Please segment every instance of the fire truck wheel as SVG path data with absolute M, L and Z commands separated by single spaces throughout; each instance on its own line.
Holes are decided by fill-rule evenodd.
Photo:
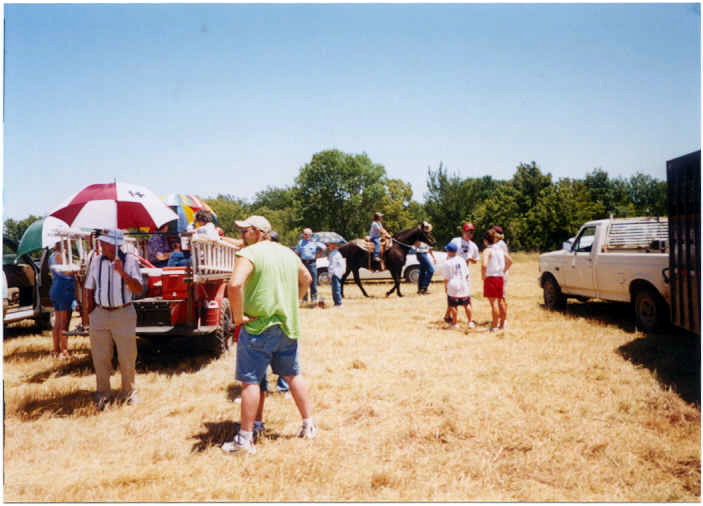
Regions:
M 214 334 L 215 340 L 215 350 L 218 355 L 224 353 L 229 350 L 233 340 L 233 322 L 231 308 L 228 298 L 223 298 L 221 306 L 221 311 L 220 324 Z

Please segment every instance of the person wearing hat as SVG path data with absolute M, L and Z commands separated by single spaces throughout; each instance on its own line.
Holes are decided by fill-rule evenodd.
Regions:
M 318 431 L 312 417 L 312 405 L 305 380 L 301 374 L 298 358 L 300 331 L 298 300 L 311 283 L 310 273 L 291 249 L 267 239 L 271 229 L 270 223 L 263 216 L 251 216 L 245 220 L 236 222 L 246 246 L 238 251 L 233 272 L 227 287 L 234 325 L 240 329 L 237 345 L 236 379 L 242 383 L 240 428 L 232 441 L 224 443 L 221 448 L 225 452 L 256 452 L 254 445 L 255 421 L 262 429 L 265 396 L 261 395 L 260 382 L 270 364 L 275 374 L 282 375 L 290 386 L 290 391 L 303 421 L 298 437 L 313 439 Z
M 450 241 L 457 246 L 457 255 L 464 259 L 468 265 L 469 264 L 478 263 L 480 259 L 479 248 L 473 240 L 475 228 L 474 224 L 470 222 L 463 222 L 461 229 L 461 236 L 454 238 Z M 470 328 L 474 328 L 475 324 L 472 320 L 469 325 Z M 470 310 L 472 310 L 472 306 L 470 303 Z
M 374 220 L 371 225 L 369 233 L 370 240 L 374 243 L 374 261 L 381 263 L 380 252 L 380 242 L 381 238 L 385 235 L 389 235 L 385 228 L 383 226 L 381 221 L 382 221 L 383 214 L 379 212 L 374 212 Z
M 503 295 L 499 302 L 501 314 L 504 316 L 503 321 L 503 328 L 507 327 L 507 311 L 508 307 L 506 298 L 508 279 L 508 272 L 506 271 L 503 277 Z M 509 256 L 509 250 L 504 238 L 503 228 L 497 225 L 492 227 L 499 235 L 499 240 L 494 246 L 503 250 L 504 255 Z
M 135 384 L 137 348 L 136 341 L 136 312 L 132 304 L 133 293 L 141 293 L 143 286 L 138 261 L 134 255 L 122 253 L 119 248 L 124 242 L 124 233 L 119 230 L 104 230 L 98 238 L 102 254 L 91 262 L 85 282 L 85 299 L 89 315 L 91 354 L 96 374 L 97 386 L 95 400 L 98 409 L 103 409 L 111 397 L 110 378 L 112 368 L 113 346 L 116 346 L 121 376 L 122 386 L 119 398 L 130 404 L 136 403 L 136 388 Z
M 450 324 L 447 328 L 457 328 L 458 310 L 459 305 L 464 307 L 468 322 L 471 323 L 470 297 L 470 280 L 468 267 L 466 261 L 461 257 L 457 255 L 458 248 L 455 243 L 450 241 L 445 247 L 447 254 L 447 261 L 440 266 L 442 275 L 444 278 L 445 289 L 447 296 L 447 310 L 445 313 L 445 321 Z
M 312 230 L 306 227 L 303 231 L 303 237 L 299 242 L 295 249 L 296 254 L 300 257 L 303 263 L 308 270 L 312 278 L 312 282 L 310 288 L 312 302 L 317 302 L 317 269 L 316 260 L 320 253 L 326 249 L 326 246 L 320 242 L 312 240 Z M 307 301 L 307 295 L 302 299 Z

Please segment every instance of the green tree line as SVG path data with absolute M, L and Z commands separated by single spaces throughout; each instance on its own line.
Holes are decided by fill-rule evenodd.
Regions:
M 375 211 L 384 213 L 384 226 L 393 233 L 413 226 L 424 220 L 432 223 L 440 246 L 459 234 L 459 229 L 464 220 L 475 223 L 477 243 L 491 226 L 500 225 L 505 231 L 506 239 L 513 250 L 544 251 L 558 248 L 587 220 L 614 217 L 666 215 L 666 183 L 639 172 L 628 178 L 610 178 L 605 170 L 595 169 L 582 179 L 566 178 L 555 180 L 534 162 L 519 164 L 510 180 L 499 180 L 489 176 L 463 178 L 440 163 L 436 169 L 428 168 L 424 204 L 414 200 L 411 185 L 399 179 L 389 178 L 384 167 L 372 161 L 367 154 L 350 154 L 335 150 L 325 150 L 313 155 L 310 161 L 302 167 L 291 185 L 278 187 L 270 186 L 258 192 L 250 201 L 227 193 L 204 199 L 218 215 L 218 223 L 230 237 L 238 235 L 234 221 L 256 213 L 267 217 L 283 243 L 291 246 L 296 243 L 304 227 L 338 232 L 348 239 L 366 236 Z M 17 240 L 36 217 L 18 221 L 5 219 L 3 236 Z

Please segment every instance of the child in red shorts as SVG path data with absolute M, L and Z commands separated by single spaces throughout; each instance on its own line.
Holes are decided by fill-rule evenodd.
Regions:
M 484 297 L 488 298 L 491 306 L 492 316 L 492 323 L 489 331 L 493 331 L 497 328 L 503 330 L 506 317 L 506 311 L 500 302 L 503 297 L 503 291 L 504 275 L 510 267 L 512 263 L 511 257 L 501 248 L 495 246 L 502 237 L 496 230 L 492 229 L 485 234 L 484 243 L 486 247 L 483 253 L 482 262 L 482 278 L 484 282 Z

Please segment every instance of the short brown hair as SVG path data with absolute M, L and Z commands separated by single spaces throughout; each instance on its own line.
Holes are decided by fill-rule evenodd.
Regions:
M 493 244 L 497 242 L 502 238 L 500 234 L 494 229 L 491 229 L 486 232 L 485 237 L 489 244 Z

